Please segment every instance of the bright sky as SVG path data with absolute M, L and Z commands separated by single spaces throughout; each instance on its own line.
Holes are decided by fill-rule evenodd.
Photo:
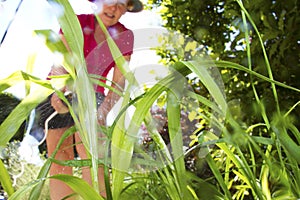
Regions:
M 20 0 L 0 0 L 0 38 L 1 40 L 10 22 L 12 22 L 6 36 L 4 41 L 0 47 L 0 79 L 7 77 L 12 73 L 18 70 L 22 70 L 25 71 L 29 56 L 36 55 L 35 65 L 33 75 L 43 78 L 46 77 L 55 58 L 48 50 L 42 41 L 33 35 L 33 30 L 40 29 L 49 29 L 58 30 L 59 27 L 52 8 L 47 2 L 46 0 L 23 0 L 20 6 Z M 149 50 L 156 42 L 153 37 L 157 33 L 161 33 L 160 23 L 161 21 L 158 14 L 154 11 L 149 11 L 145 10 L 139 13 L 127 13 L 121 18 L 121 22 L 130 29 L 134 31 L 136 40 L 135 45 L 136 52 L 132 55 L 131 65 L 143 65 L 156 63 L 157 57 L 154 52 Z M 90 8 L 88 2 L 85 0 L 70 0 L 74 10 L 76 13 L 80 13 L 84 12 Z M 17 95 L 15 96 L 22 97 L 23 95 L 23 86 L 17 86 L 11 91 Z M 150 38 L 152 34 L 152 39 L 145 40 L 147 33 Z M 16 11 L 19 4 L 19 8 L 17 14 Z

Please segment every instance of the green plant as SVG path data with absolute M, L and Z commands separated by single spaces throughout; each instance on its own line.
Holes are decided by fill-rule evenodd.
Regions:
M 299 132 L 291 113 L 298 107 L 299 101 L 290 107 L 288 111 L 282 112 L 281 106 L 278 102 L 278 88 L 283 88 L 298 94 L 300 90 L 274 79 L 272 74 L 272 70 L 264 43 L 254 21 L 240 0 L 236 1 L 241 12 L 247 57 L 247 67 L 237 63 L 220 60 L 214 61 L 206 59 L 173 59 L 169 66 L 170 73 L 151 88 L 147 89 L 142 95 L 135 97 L 130 96 L 130 86 L 136 86 L 135 78 L 128 68 L 113 41 L 109 39 L 109 45 L 115 60 L 129 82 L 129 87 L 123 94 L 123 102 L 121 110 L 111 127 L 105 130 L 108 140 L 113 147 L 107 149 L 104 159 L 98 159 L 97 150 L 97 128 L 95 123 L 96 117 L 91 115 L 88 123 L 84 123 L 85 112 L 93 109 L 93 104 L 85 105 L 88 99 L 94 99 L 90 85 L 93 78 L 89 78 L 84 69 L 85 64 L 82 55 L 82 37 L 74 14 L 67 1 L 56 0 L 64 7 L 65 12 L 60 21 L 68 42 L 73 53 L 71 58 L 60 41 L 51 40 L 50 31 L 36 31 L 46 37 L 48 46 L 53 50 L 63 53 L 65 58 L 64 66 L 70 75 L 65 76 L 53 77 L 53 82 L 42 81 L 24 72 L 18 72 L 0 82 L 1 92 L 16 82 L 25 80 L 42 86 L 41 93 L 29 94 L 6 119 L 0 126 L 0 145 L 6 145 L 17 129 L 29 114 L 32 108 L 54 91 L 67 103 L 75 120 L 76 126 L 69 129 L 61 139 L 57 149 L 64 139 L 78 129 L 84 138 L 83 143 L 90 152 L 90 159 L 69 161 L 64 162 L 53 159 L 54 155 L 48 158 L 35 181 L 30 182 L 14 192 L 7 175 L 0 180 L 12 199 L 20 199 L 22 195 L 31 190 L 30 199 L 38 199 L 44 183 L 47 178 L 50 165 L 54 162 L 75 167 L 90 166 L 93 170 L 94 183 L 92 187 L 86 184 L 76 176 L 57 175 L 52 177 L 63 181 L 72 187 L 74 191 L 86 199 L 103 199 L 98 193 L 96 177 L 98 164 L 103 164 L 106 168 L 107 199 L 266 199 L 296 199 L 300 198 L 299 145 L 300 141 Z M 251 116 L 243 115 L 244 109 L 236 102 L 227 103 L 223 91 L 210 69 L 214 66 L 218 67 L 222 73 L 222 78 L 226 79 L 228 69 L 233 69 L 240 73 L 247 73 L 249 77 L 249 86 L 254 98 L 251 102 L 259 109 L 258 116 L 254 116 L 256 120 L 250 120 Z M 194 141 L 186 153 L 183 149 L 181 120 L 181 110 L 189 106 L 183 104 L 185 98 L 193 99 L 197 107 L 203 108 L 204 112 L 191 112 L 190 119 L 205 120 L 205 128 L 199 128 L 192 134 Z M 157 100 L 161 100 L 162 96 L 166 105 L 167 129 L 170 144 L 163 138 L 154 124 L 149 110 Z M 252 57 L 248 25 L 248 21 L 253 28 L 263 53 L 262 58 L 265 63 L 267 74 L 257 73 L 252 67 Z M 79 101 L 77 115 L 61 93 L 51 85 L 74 84 L 78 86 L 76 91 Z M 275 112 L 271 114 L 267 112 L 261 96 L 257 95 L 257 80 L 265 85 L 269 85 L 274 104 L 272 107 Z M 153 153 L 138 147 L 136 141 L 138 131 L 142 123 L 146 126 L 153 143 Z M 193 74 L 197 79 L 188 82 L 205 88 L 205 90 L 188 90 L 185 83 L 188 74 Z M 133 105 L 136 109 L 128 127 L 124 123 L 126 110 Z M 193 156 L 193 171 L 187 171 L 185 164 L 187 156 Z M 195 45 L 187 42 L 184 49 L 192 53 L 191 48 Z M 6 170 L 0 162 L 1 173 L 8 175 Z M 141 167 L 142 171 L 135 171 L 136 167 Z M 17 127 L 11 127 L 13 121 Z M 111 157 L 107 155 L 111 149 Z M 140 152 L 136 158 L 136 152 Z
M 273 73 L 274 69 L 270 63 L 276 64 L 273 59 L 269 61 L 269 53 L 265 48 L 272 44 L 262 39 L 268 35 L 264 32 L 260 32 L 256 24 L 258 18 L 251 18 L 256 14 L 250 15 L 241 1 L 207 3 L 207 8 L 204 2 L 196 5 L 194 1 L 177 6 L 181 1 L 154 1 L 163 5 L 170 13 L 164 13 L 168 27 L 174 27 L 194 38 L 198 36 L 194 32 L 201 23 L 191 23 L 192 20 L 203 20 L 214 15 L 220 16 L 214 21 L 205 21 L 211 23 L 213 29 L 220 24 L 214 22 L 221 21 L 228 24 L 227 17 L 223 18 L 222 13 L 231 13 L 231 17 L 241 16 L 239 27 L 239 36 L 232 41 L 235 45 L 235 39 L 243 39 L 245 48 L 236 56 L 234 60 L 248 66 L 222 60 L 215 61 L 215 65 L 220 68 L 225 85 L 226 95 L 229 99 L 229 110 L 226 116 L 226 123 L 220 139 L 216 138 L 215 147 L 211 149 L 206 160 L 213 175 L 206 181 L 218 184 L 217 188 L 229 199 L 245 199 L 249 198 L 268 199 L 284 199 L 288 198 L 295 199 L 300 197 L 297 191 L 299 171 L 295 169 L 299 163 L 299 156 L 295 153 L 299 150 L 298 127 L 297 122 L 293 120 L 297 113 L 299 102 L 292 100 L 293 104 L 287 108 L 285 103 L 279 104 L 285 96 L 279 95 L 283 90 L 293 100 L 300 89 L 274 80 Z M 168 61 L 174 61 L 187 58 L 185 53 L 177 54 L 178 49 L 168 49 L 158 52 Z M 227 60 L 225 51 L 220 53 L 224 47 L 217 45 L 225 40 L 214 41 L 203 47 L 208 49 L 212 46 L 211 52 L 220 52 L 216 58 L 223 58 Z M 225 38 L 228 32 L 219 30 L 211 33 L 207 32 L 201 39 L 201 43 L 213 40 L 216 34 L 224 34 Z M 258 73 L 252 66 L 257 57 L 265 62 L 261 65 L 266 67 L 263 73 Z M 205 145 L 203 134 L 199 134 L 194 140 L 199 143 L 193 149 L 193 155 L 197 155 L 197 149 Z M 201 171 L 203 159 L 197 158 L 194 171 Z M 200 61 L 197 65 L 209 67 L 212 63 L 205 61 Z M 206 11 L 190 13 L 190 9 L 186 9 L 181 7 L 189 7 L 193 10 L 197 9 Z M 247 8 L 252 8 L 258 5 L 247 2 Z M 230 5 L 239 6 L 234 11 L 229 9 Z M 199 94 L 209 95 L 206 90 L 201 90 Z M 227 84 L 228 79 L 236 82 L 231 85 Z M 182 49 L 186 49 L 189 43 L 184 43 Z M 184 9 L 183 15 L 175 14 Z M 193 15 L 207 15 L 198 18 Z M 296 16 L 288 15 L 297 21 Z M 291 56 L 298 57 L 295 51 Z M 273 1 L 274 5 L 278 5 L 278 1 Z M 236 10 L 241 10 L 240 14 L 236 14 Z M 237 51 L 230 52 L 233 56 Z M 261 88 L 271 88 L 269 91 Z M 261 50 L 260 54 L 253 53 Z M 243 78 L 239 75 L 248 75 Z M 196 82 L 197 86 L 203 84 Z M 198 81 L 203 82 L 203 77 Z M 287 112 L 282 114 L 282 109 Z M 228 27 L 232 27 L 231 21 Z M 266 92 L 269 95 L 261 95 Z M 266 99 L 270 102 L 266 105 Z M 258 109 L 253 111 L 253 107 Z M 206 177 L 200 173 L 201 177 Z

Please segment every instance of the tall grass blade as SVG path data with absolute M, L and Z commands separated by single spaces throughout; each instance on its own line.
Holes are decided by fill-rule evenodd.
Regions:
M 256 77 L 265 81 L 267 81 L 274 84 L 284 88 L 289 89 L 293 91 L 300 92 L 300 89 L 298 88 L 293 87 L 278 81 L 271 79 L 270 78 L 260 74 L 245 67 L 239 64 L 227 61 L 223 61 L 224 60 L 220 61 L 215 61 L 214 64 L 219 68 L 228 68 L 237 69 L 248 73 Z M 211 61 L 199 61 L 199 63 L 200 65 L 209 66 L 210 62 Z
M 80 123 L 75 123 L 81 137 L 83 143 L 88 153 L 88 155 L 92 160 L 91 177 L 92 175 L 92 183 L 95 190 L 98 191 L 98 146 L 97 121 L 97 111 L 96 106 L 95 93 L 93 89 L 92 84 L 88 76 L 83 51 L 83 36 L 81 27 L 79 22 L 71 6 L 68 1 L 59 0 L 55 0 L 55 2 L 62 6 L 64 10 L 63 14 L 58 18 L 60 25 L 72 54 L 71 53 L 71 58 L 65 57 L 69 62 L 69 65 L 75 65 L 76 75 L 74 82 L 75 83 L 74 87 L 77 98 L 76 107 L 78 116 Z
M 14 189 L 12 185 L 11 178 L 1 159 L 0 160 L 0 172 L 1 176 L 0 177 L 0 181 L 1 185 L 6 193 L 7 193 L 9 197 L 10 196 L 14 193 Z
M 183 147 L 183 143 L 181 127 L 181 113 L 180 104 L 182 96 L 184 89 L 184 81 L 183 77 L 178 79 L 177 79 L 176 83 L 173 84 L 171 88 L 169 88 L 167 98 L 167 108 L 168 126 L 169 134 L 173 155 L 175 170 L 174 174 L 174 178 L 177 183 L 176 186 L 181 199 L 189 198 L 192 196 L 189 192 L 187 187 L 187 183 L 185 174 L 186 174 L 183 149 L 178 147 Z
M 194 174 L 190 173 L 187 174 L 187 179 L 193 184 L 193 188 L 195 188 L 197 194 L 197 198 L 193 198 L 195 199 L 206 200 L 223 200 L 227 198 L 220 192 L 219 188 L 212 184 L 200 178 Z
M 243 23 L 245 31 L 246 45 L 248 65 L 249 68 L 252 72 L 252 67 L 250 43 L 249 32 L 248 28 L 248 24 L 246 20 L 245 13 L 246 12 L 242 11 L 242 15 Z M 265 122 L 265 123 L 269 125 L 269 121 L 267 116 L 266 113 L 265 108 L 261 102 L 261 101 L 258 94 L 254 84 L 253 77 L 250 73 L 250 80 L 254 95 L 258 104 L 259 105 L 261 110 L 261 114 Z
M 244 6 L 242 0 L 236 0 L 240 7 L 242 11 L 246 16 L 250 22 L 257 35 L 258 36 L 262 51 L 263 51 L 263 55 L 265 60 L 265 62 L 269 77 L 272 80 L 274 80 L 271 67 L 270 64 L 265 47 L 264 48 L 264 43 L 262 39 L 261 35 L 256 25 L 252 19 L 250 15 Z M 278 99 L 278 95 L 277 93 L 275 84 L 271 82 L 271 85 L 274 97 L 276 104 L 276 108 L 278 113 L 280 113 L 280 108 Z
M 112 180 L 115 184 L 113 186 L 113 194 L 114 198 L 118 198 L 117 196 L 120 194 L 123 186 L 123 182 L 125 175 L 125 173 L 129 167 L 129 165 L 132 155 L 133 143 L 129 141 L 126 136 L 124 121 L 125 123 L 125 115 L 121 115 L 116 127 L 113 129 L 112 140 L 112 165 L 113 171 L 112 176 Z M 106 37 L 107 42 L 112 55 L 118 69 L 122 72 L 123 76 L 127 79 L 129 84 L 126 91 L 122 102 L 121 109 L 125 107 L 130 100 L 130 91 L 133 85 L 137 85 L 136 80 L 133 75 L 133 74 L 129 69 L 128 64 L 119 49 L 110 35 L 107 30 L 103 23 L 97 14 L 94 14 L 100 26 Z M 128 144 L 126 148 L 124 144 Z M 115 159 L 118 157 L 123 159 Z
M 34 55 L 29 55 L 28 60 L 27 58 L 26 73 L 31 74 L 33 73 L 34 65 L 36 58 L 36 54 L 32 54 Z M 25 85 L 25 96 L 29 94 L 30 92 L 30 90 L 31 86 L 30 88 L 31 83 L 30 82 L 26 82 Z
M 72 84 L 68 82 L 74 81 L 76 79 L 76 75 L 75 68 L 70 60 L 72 60 L 72 56 L 71 58 L 70 53 L 67 49 L 65 45 L 60 38 L 60 37 L 57 33 L 52 30 L 35 30 L 35 32 L 38 36 L 46 38 L 45 39 L 45 43 L 48 48 L 54 53 L 61 53 L 64 58 L 64 59 L 62 62 L 62 64 L 64 68 L 70 75 L 71 76 L 67 83 L 69 87 Z
M 253 195 L 258 197 L 259 199 L 263 199 L 263 195 L 256 182 L 256 179 L 251 170 L 247 162 L 242 153 L 237 145 L 235 145 L 235 148 L 231 149 L 224 143 L 217 143 L 216 145 L 221 149 L 222 149 L 227 156 L 234 164 L 239 170 L 240 171 L 236 174 L 241 176 L 239 177 L 246 182 L 248 186 L 252 189 L 253 193 Z M 239 156 L 236 155 L 232 152 L 236 150 Z
M 149 116 L 149 110 L 153 103 L 161 94 L 164 91 L 169 87 L 176 78 L 175 74 L 171 74 L 171 75 L 160 81 L 151 88 L 140 100 L 135 103 L 136 110 L 135 110 L 132 118 L 127 130 L 121 128 L 123 121 L 120 126 L 118 123 L 116 123 L 113 134 L 112 139 L 112 158 L 113 176 L 113 180 L 116 185 L 113 185 L 113 197 L 118 199 L 118 196 L 122 190 L 124 177 L 125 176 L 124 172 L 128 170 L 132 158 L 133 149 L 135 141 L 140 126 L 145 119 L 151 120 Z M 147 122 L 150 124 L 152 122 Z
M 208 164 L 214 175 L 214 176 L 220 185 L 222 189 L 225 194 L 226 199 L 232 199 L 232 197 L 229 190 L 228 189 L 224 179 L 223 178 L 221 174 L 218 169 L 216 164 L 211 156 L 211 155 L 209 152 L 206 157 L 206 160 Z M 208 149 L 207 150 L 208 152 Z
M 112 54 L 114 60 L 117 66 L 124 76 L 128 81 L 130 85 L 138 86 L 137 82 L 132 72 L 130 71 L 128 63 L 125 59 L 120 50 L 116 44 L 113 39 L 108 32 L 102 21 L 96 13 L 95 16 L 97 20 L 97 21 L 100 26 L 106 37 L 106 40 L 108 44 L 110 50 Z
M 19 83 L 21 83 L 25 81 L 29 81 L 37 84 L 38 85 L 42 86 L 49 89 L 52 89 L 52 87 L 49 81 L 42 80 L 36 77 L 22 71 L 16 71 L 6 78 L 0 80 L 0 92 L 2 92 L 7 89 Z
M 167 167 L 162 170 L 158 171 L 159 175 L 160 175 L 159 178 L 163 181 L 161 182 L 165 185 L 167 193 L 170 198 L 171 199 L 178 200 L 182 199 L 180 195 L 180 191 L 178 191 L 177 181 L 173 179 L 175 179 L 175 178 L 170 172 L 168 167 Z

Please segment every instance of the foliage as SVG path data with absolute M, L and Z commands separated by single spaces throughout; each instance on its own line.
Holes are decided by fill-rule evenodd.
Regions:
M 20 100 L 8 93 L 0 93 L 0 124 L 7 118 L 10 113 L 20 102 Z M 22 140 L 23 136 L 25 131 L 24 132 L 25 127 L 25 123 L 23 123 L 15 134 L 10 140 L 12 141 L 15 140 Z
M 7 190 L 6 190 L 4 186 L 5 191 L 7 191 L 7 196 L 11 196 L 14 192 L 21 188 L 28 183 L 35 180 L 37 177 L 37 173 L 41 168 L 41 166 L 36 166 L 38 165 L 28 163 L 24 160 L 22 160 L 19 150 L 20 142 L 18 141 L 12 141 L 14 142 L 10 142 L 8 146 L 2 150 L 1 155 L 0 153 L 1 160 L 7 170 L 9 177 L 5 179 L 8 181 L 12 180 L 12 183 L 10 183 L 10 186 L 13 186 L 13 191 L 12 193 Z M 49 199 L 49 191 L 48 187 L 44 187 L 41 193 L 40 194 L 40 199 Z M 24 200 L 29 198 L 29 193 L 28 193 L 23 196 Z M 1 177 L 3 174 L 5 173 L 1 173 Z M 48 185 L 48 182 L 45 184 Z M 3 183 L 2 180 L 1 183 Z M 41 157 L 42 159 L 42 154 Z
M 82 42 L 76 19 L 67 1 L 57 0 L 66 11 L 60 20 L 67 39 L 73 52 L 72 57 L 62 48 L 61 41 L 51 40 L 52 33 L 48 31 L 36 31 L 46 37 L 49 49 L 63 53 L 65 59 L 63 65 L 71 75 L 54 77 L 52 82 L 40 80 L 25 72 L 18 72 L 0 82 L 1 92 L 17 82 L 28 81 L 41 85 L 40 93 L 30 94 L 21 101 L 0 126 L 0 145 L 5 146 L 28 115 L 31 109 L 54 91 L 67 103 L 76 125 L 64 133 L 53 155 L 48 158 L 40 170 L 36 180 L 29 182 L 13 193 L 9 181 L 3 180 L 11 199 L 20 199 L 30 191 L 30 199 L 38 199 L 48 175 L 52 162 L 75 167 L 89 166 L 93 169 L 92 176 L 97 175 L 97 164 L 105 165 L 105 170 L 107 199 L 300 199 L 299 145 L 300 141 L 298 124 L 294 120 L 299 104 L 293 94 L 299 95 L 300 89 L 291 76 L 290 82 L 273 77 L 277 68 L 270 56 L 270 43 L 265 39 L 264 20 L 261 20 L 262 13 L 271 18 L 278 17 L 278 23 L 285 27 L 282 21 L 294 13 L 287 3 L 285 15 L 267 15 L 263 12 L 255 12 L 262 4 L 251 5 L 240 1 L 213 2 L 205 1 L 189 1 L 185 4 L 178 0 L 154 1 L 170 9 L 164 15 L 173 27 L 191 37 L 204 44 L 199 46 L 192 40 L 171 35 L 172 41 L 167 37 L 159 53 L 166 58 L 165 62 L 169 67 L 169 74 L 139 96 L 132 96 L 129 89 L 136 86 L 136 81 L 112 40 L 108 40 L 113 56 L 129 82 L 129 86 L 123 93 L 122 108 L 111 127 L 105 129 L 99 127 L 107 136 L 107 142 L 112 146 L 106 149 L 104 158 L 98 159 L 96 131 L 94 125 L 93 104 L 85 104 L 94 98 L 89 87 L 93 78 L 88 77 L 85 70 L 82 54 Z M 54 159 L 55 154 L 66 137 L 74 133 L 77 129 L 82 135 L 84 144 L 90 151 L 90 157 L 86 160 L 60 161 Z M 104 199 L 98 194 L 97 183 L 90 186 L 75 176 L 58 175 L 50 177 L 63 181 L 73 188 L 74 192 L 87 199 Z M 54 85 L 75 84 L 79 103 L 75 114 L 74 109 Z M 184 149 L 184 129 L 187 121 L 183 114 L 187 114 L 190 121 L 199 121 L 194 132 L 190 132 L 192 141 L 188 149 Z M 147 148 L 141 148 L 137 142 L 141 125 L 145 126 L 151 138 L 151 143 L 146 142 Z M 155 124 L 155 115 L 163 115 L 165 137 Z M 125 126 L 126 110 L 133 105 L 135 110 L 129 125 Z M 151 115 L 150 110 L 157 101 L 163 109 L 163 114 L 158 110 Z M 225 89 L 220 83 L 219 78 L 213 69 L 219 68 L 225 84 Z M 273 0 L 268 7 L 273 9 L 285 5 Z M 224 51 L 224 44 L 231 40 L 233 49 Z M 286 105 L 281 104 L 282 97 L 291 99 Z M 232 42 L 230 37 L 234 31 L 237 34 Z M 239 26 L 232 23 L 237 19 L 241 20 Z M 214 55 L 212 60 L 205 57 L 209 53 Z M 196 55 L 195 50 L 202 50 L 200 55 Z M 197 29 L 198 25 L 205 24 L 204 28 Z M 244 42 L 242 46 L 237 44 L 240 39 Z M 267 85 L 271 91 L 261 89 Z M 252 110 L 252 102 L 258 110 Z M 87 113 L 91 119 L 84 120 Z M 99 24 L 103 27 L 102 21 L 98 19 Z M 0 170 L 7 174 L 4 167 Z M 175 8 L 183 13 L 176 13 Z M 289 95 L 282 96 L 282 91 Z M 195 129 L 195 123 L 190 124 Z M 284 49 L 285 54 L 290 50 Z M 282 47 L 277 46 L 276 51 Z M 15 122 L 15 127 L 10 126 Z M 260 64 L 255 63 L 260 60 Z
M 193 0 L 148 0 L 150 6 L 161 6 L 160 12 L 165 22 L 164 26 L 169 29 L 180 32 L 198 42 L 202 47 L 213 59 L 230 61 L 247 67 L 261 74 L 271 76 L 276 80 L 299 89 L 299 82 L 296 78 L 300 76 L 299 63 L 299 43 L 300 33 L 295 27 L 299 26 L 300 21 L 298 0 L 292 0 L 288 2 L 274 0 L 266 0 L 244 1 L 243 5 L 251 17 L 252 23 L 248 17 L 247 22 L 243 22 L 243 13 L 238 2 L 242 1 L 232 0 L 227 1 L 219 0 L 213 1 L 205 0 L 201 1 Z M 240 102 L 241 109 L 240 118 L 249 125 L 256 120 L 260 120 L 259 114 L 261 111 L 257 104 L 249 105 L 249 101 L 252 103 L 255 97 L 252 91 L 251 82 L 254 83 L 259 97 L 265 108 L 270 118 L 273 114 L 273 106 L 277 100 L 273 98 L 272 90 L 270 89 L 270 84 L 255 78 L 251 79 L 249 73 L 242 71 L 224 68 L 221 72 L 226 88 L 226 94 L 228 101 Z M 285 112 L 299 100 L 295 92 L 279 87 L 275 90 L 277 91 L 281 110 Z M 273 73 L 269 74 L 265 60 L 262 55 L 263 51 L 258 35 L 253 25 L 254 23 L 260 35 Z M 174 59 L 173 54 L 165 50 L 159 54 L 169 61 Z M 248 36 L 251 58 L 249 58 L 246 49 L 246 33 Z M 298 106 L 291 114 L 298 119 L 300 111 Z M 251 118 L 245 118 L 245 116 L 254 116 Z M 182 56 L 175 60 L 182 60 Z M 252 59 L 250 63 L 248 59 Z
M 272 85 L 270 81 L 274 79 L 298 89 L 300 83 L 296 80 L 299 75 L 299 32 L 294 28 L 299 22 L 299 12 L 296 5 L 298 1 L 291 1 L 287 4 L 281 1 L 196 1 L 192 0 L 188 1 L 172 0 L 165 1 L 161 0 L 150 0 L 149 3 L 155 6 L 162 6 L 161 13 L 165 22 L 164 26 L 196 40 L 201 54 L 209 54 L 213 59 L 217 60 L 216 64 L 220 69 L 225 88 L 229 109 L 233 117 L 241 127 L 256 127 L 249 132 L 257 139 L 259 149 L 268 147 L 272 150 L 273 160 L 280 160 L 286 156 L 281 154 L 284 141 L 274 149 L 274 144 L 266 147 L 265 138 L 280 138 L 282 134 L 289 138 L 284 149 L 291 145 L 296 145 L 292 148 L 299 149 L 299 142 L 297 134 L 299 127 L 299 123 L 295 120 L 299 115 L 299 101 L 297 89 L 289 89 Z M 159 54 L 168 62 L 192 58 L 185 53 L 178 53 L 178 48 L 158 49 Z M 247 144 L 241 141 L 239 131 L 235 130 L 236 126 L 230 127 L 230 141 L 243 145 Z M 253 151 L 251 146 L 248 150 L 243 148 L 245 155 L 254 155 L 248 160 L 263 160 L 267 157 L 259 158 Z M 285 131 L 285 124 L 278 124 L 279 120 L 286 121 L 293 124 L 293 131 Z M 203 88 L 201 83 L 193 78 L 191 82 L 194 88 Z M 246 190 L 240 188 L 233 197 L 242 198 Z M 256 72 L 269 77 L 269 81 L 252 75 Z M 178 47 L 178 42 L 170 45 L 170 40 L 167 39 L 166 45 Z M 277 124 L 277 128 L 270 132 L 270 124 Z M 207 95 L 207 91 L 194 90 L 202 95 Z M 263 166 L 261 173 L 270 173 Z M 289 169 L 289 165 L 281 162 L 285 169 Z M 286 189 L 286 195 L 292 194 L 292 190 Z M 288 184 L 297 185 L 293 178 L 287 180 L 294 182 Z M 181 43 L 185 50 L 189 43 Z M 293 157 L 293 162 L 299 158 L 295 153 Z M 203 165 L 199 165 L 198 171 L 203 170 Z M 275 112 L 287 112 L 284 116 Z M 259 125 L 262 120 L 266 122 L 264 126 Z M 230 169 L 221 163 L 220 165 L 224 169 Z M 233 62 L 241 65 L 235 68 Z M 274 191 L 269 191 L 269 195 L 277 193 Z M 289 187 L 286 181 L 281 184 Z M 193 160 L 193 162 L 204 163 L 201 161 Z M 242 65 L 251 70 L 243 69 Z M 227 181 L 230 175 L 225 175 Z M 226 60 L 231 62 L 224 62 L 219 60 Z M 228 181 L 227 185 L 233 185 Z M 283 177 L 288 176 L 280 173 Z M 298 176 L 296 172 L 293 176 Z M 203 172 L 198 175 L 203 176 Z M 281 193 L 285 193 L 282 188 Z

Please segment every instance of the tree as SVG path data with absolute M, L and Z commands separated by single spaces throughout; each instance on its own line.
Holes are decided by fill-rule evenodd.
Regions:
M 164 26 L 169 29 L 177 31 L 192 38 L 205 48 L 212 58 L 216 60 L 225 60 L 240 64 L 257 72 L 281 82 L 285 84 L 296 88 L 300 88 L 300 83 L 298 80 L 300 73 L 300 34 L 296 27 L 300 26 L 299 8 L 296 0 L 285 1 L 271 0 L 256 0 L 252 1 L 226 0 L 217 0 L 213 1 L 207 0 L 149 0 L 148 3 L 153 6 L 161 6 L 161 15 L 165 22 Z M 223 68 L 221 71 L 226 88 L 228 101 L 239 102 L 243 111 L 243 116 L 258 116 L 262 110 L 254 108 L 248 104 L 255 98 L 250 82 L 251 76 L 243 71 Z M 266 109 L 267 113 L 272 115 L 277 101 L 271 88 L 271 84 L 254 78 L 255 88 Z M 298 95 L 294 91 L 276 86 L 280 111 L 285 112 L 299 101 Z M 241 10 L 241 4 L 248 11 L 249 15 L 246 26 L 243 20 L 243 14 Z M 266 53 L 270 67 L 270 71 L 262 50 L 259 36 L 261 37 Z M 250 67 L 246 48 L 247 42 L 250 44 L 251 65 Z M 298 105 L 292 112 L 297 119 L 300 115 L 300 109 Z M 160 52 L 163 58 L 171 58 L 170 54 L 167 52 Z M 255 118 L 247 118 L 248 122 L 255 120 Z M 254 27 L 250 20 L 252 20 L 256 27 Z M 248 40 L 245 33 L 249 34 Z

